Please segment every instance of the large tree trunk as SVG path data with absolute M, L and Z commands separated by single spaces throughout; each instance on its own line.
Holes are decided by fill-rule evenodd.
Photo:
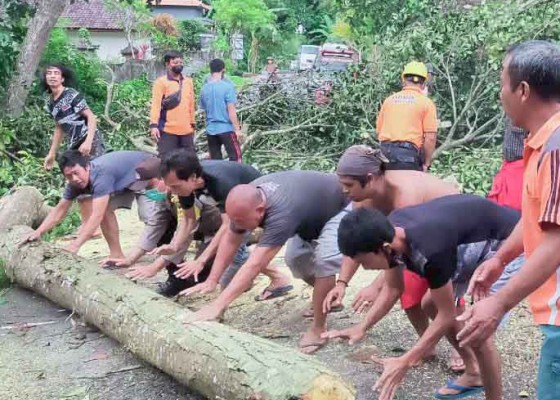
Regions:
M 38 190 L 32 187 L 26 186 L 18 189 L 12 194 L 0 198 L 0 233 L 11 226 L 22 225 L 36 228 L 46 217 L 50 209 L 44 202 L 42 196 Z
M 28 30 L 18 58 L 16 70 L 10 81 L 9 87 L 7 91 L 8 95 L 6 102 L 6 111 L 9 116 L 16 117 L 22 114 L 24 106 L 43 52 L 51 31 L 70 0 L 40 0 L 36 2 L 37 6 L 35 14 L 28 24 Z
M 291 399 L 320 400 L 350 400 L 355 398 L 352 388 L 314 359 L 269 341 L 214 322 L 205 322 L 186 326 L 181 323 L 190 311 L 130 281 L 103 270 L 93 263 L 61 251 L 46 243 L 37 243 L 21 247 L 16 244 L 30 229 L 24 226 L 13 226 L 1 220 L 5 227 L 0 233 L 0 257 L 9 277 L 20 285 L 31 289 L 63 307 L 73 310 L 134 353 L 210 399 L 245 400 L 287 400 Z M 29 209 L 22 203 L 19 214 L 32 214 L 38 208 Z M 17 209 L 18 205 L 8 205 Z

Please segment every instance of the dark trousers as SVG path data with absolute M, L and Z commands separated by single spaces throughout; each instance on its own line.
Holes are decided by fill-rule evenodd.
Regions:
M 209 276 L 214 259 L 212 256 L 204 266 L 203 270 L 199 273 L 198 278 L 198 282 L 195 282 L 194 277 L 192 276 L 186 279 L 177 278 L 174 274 L 178 269 L 178 268 L 175 264 L 171 263 L 166 266 L 168 273 L 168 279 L 177 289 L 184 290 L 205 281 Z M 210 243 L 210 241 L 206 243 L 200 242 L 195 255 L 195 260 L 199 257 Z
M 160 130 L 160 137 L 157 144 L 158 152 L 158 156 L 161 158 L 170 152 L 176 149 L 180 148 L 194 151 L 194 134 L 181 135 L 177 135 L 166 133 Z
M 413 143 L 407 142 L 381 142 L 380 147 L 383 153 L 389 160 L 389 162 L 386 167 L 386 170 L 414 170 L 423 171 L 423 157 L 421 152 Z
M 207 135 L 208 145 L 210 155 L 211 159 L 223 159 L 221 146 L 223 145 L 228 155 L 229 161 L 234 161 L 241 162 L 242 160 L 241 149 L 235 132 L 228 132 L 223 134 L 213 135 Z

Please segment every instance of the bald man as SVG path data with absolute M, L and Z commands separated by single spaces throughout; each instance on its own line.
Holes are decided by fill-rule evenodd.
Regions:
M 218 251 L 211 273 L 218 277 L 230 263 L 237 249 L 241 244 L 246 233 L 259 227 L 263 227 L 263 233 L 256 247 L 245 264 L 241 267 L 228 286 L 216 300 L 193 315 L 188 321 L 216 319 L 239 296 L 249 287 L 254 279 L 273 259 L 283 245 L 287 243 L 285 259 L 294 276 L 313 286 L 313 323 L 300 342 L 300 350 L 305 353 L 311 353 L 317 350 L 327 342 L 319 336 L 326 330 L 326 315 L 323 311 L 322 303 L 326 295 L 335 285 L 336 275 L 339 271 L 342 258 L 336 242 L 337 216 L 348 202 L 335 175 L 311 171 L 285 171 L 264 176 L 246 185 L 238 185 L 230 191 L 226 203 L 226 212 L 231 223 L 220 242 Z M 188 290 L 192 293 L 198 291 L 195 287 Z

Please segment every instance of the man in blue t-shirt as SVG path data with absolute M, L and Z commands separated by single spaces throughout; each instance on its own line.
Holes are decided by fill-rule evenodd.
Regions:
M 61 222 L 68 213 L 74 200 L 86 197 L 85 201 L 90 201 L 92 212 L 88 219 L 83 222 L 83 226 L 78 235 L 65 249 L 72 253 L 77 253 L 82 245 L 91 238 L 96 230 L 100 226 L 109 248 L 109 258 L 114 259 L 125 258 L 120 243 L 118 222 L 114 211 L 119 208 L 131 208 L 134 199 L 140 202 L 144 201 L 143 191 L 151 185 L 151 180 L 142 180 L 135 169 L 153 157 L 148 153 L 140 151 L 116 151 L 104 154 L 90 161 L 77 150 L 68 150 L 61 155 L 58 161 L 60 169 L 67 182 L 62 197 L 59 202 L 51 211 L 39 227 L 25 238 L 23 242 L 29 242 L 37 240 L 44 234 L 48 232 Z
M 206 114 L 206 127 L 209 151 L 211 159 L 223 159 L 221 147 L 224 146 L 228 155 L 230 161 L 236 161 L 241 162 L 241 151 L 238 140 L 238 135 L 241 135 L 240 126 L 237 116 L 235 105 L 237 101 L 235 89 L 232 82 L 224 78 L 225 66 L 224 62 L 219 59 L 215 59 L 210 62 L 210 67 L 211 75 L 203 87 L 200 96 L 200 106 Z

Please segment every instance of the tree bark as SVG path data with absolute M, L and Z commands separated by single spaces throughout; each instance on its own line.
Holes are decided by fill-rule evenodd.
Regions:
M 6 103 L 6 111 L 9 116 L 16 117 L 22 114 L 28 94 L 32 84 L 44 49 L 49 37 L 50 32 L 53 28 L 66 7 L 71 2 L 68 0 L 41 0 L 36 2 L 37 6 L 34 17 L 29 20 L 27 34 L 18 57 L 16 69 L 10 81 Z
M 210 399 L 245 400 L 286 400 L 291 399 L 320 400 L 355 400 L 354 389 L 312 358 L 269 341 L 214 322 L 204 322 L 186 326 L 181 323 L 189 311 L 143 287 L 103 270 L 92 262 L 61 251 L 46 243 L 35 243 L 21 247 L 16 244 L 30 229 L 24 226 L 15 226 L 2 214 L 4 228 L 0 233 L 0 260 L 13 281 L 42 295 L 61 306 L 81 314 L 87 321 L 118 341 L 133 353 Z M 33 220 L 39 212 L 36 207 L 27 208 L 24 204 L 11 204 L 18 199 L 14 196 L 5 203 L 22 214 L 30 214 Z
M 50 209 L 44 202 L 43 197 L 36 188 L 25 186 L 18 189 L 11 194 L 0 198 L 0 233 L 11 226 L 24 225 L 36 228 L 46 217 Z

